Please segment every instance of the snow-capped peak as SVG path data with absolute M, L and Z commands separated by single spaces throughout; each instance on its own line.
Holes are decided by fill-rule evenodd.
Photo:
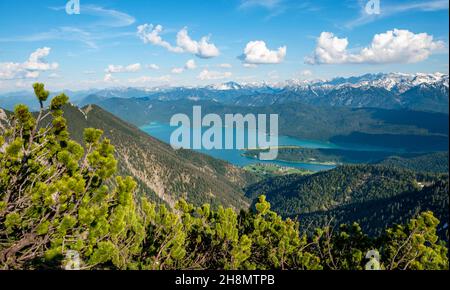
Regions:
M 223 91 L 230 90 L 238 90 L 242 88 L 243 87 L 239 84 L 235 82 L 227 82 L 225 83 L 216 84 L 208 86 L 207 87 L 207 88 L 215 90 Z

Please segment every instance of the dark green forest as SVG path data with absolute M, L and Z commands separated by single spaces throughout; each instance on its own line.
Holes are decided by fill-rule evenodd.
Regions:
M 306 231 L 314 231 L 315 227 L 330 224 L 338 226 L 342 223 L 358 222 L 367 233 L 373 235 L 379 234 L 387 227 L 397 222 L 408 220 L 423 211 L 433 211 L 442 222 L 439 226 L 441 237 L 448 239 L 448 231 L 445 225 L 449 218 L 448 174 L 422 173 L 396 167 L 388 167 L 381 165 L 345 165 L 332 170 L 307 176 L 291 175 L 270 178 L 249 186 L 247 190 L 248 197 L 256 201 L 258 195 L 265 194 L 272 206 L 273 210 L 285 217 L 300 219 L 302 228 Z
M 317 149 L 292 146 L 281 146 L 278 150 L 277 160 L 292 162 L 310 163 L 325 164 L 329 163 L 340 164 L 353 163 L 351 164 L 365 163 L 380 164 L 389 167 L 394 167 L 408 169 L 415 171 L 442 173 L 448 172 L 448 152 L 418 153 L 403 153 L 384 151 L 345 150 L 341 149 Z M 250 158 L 258 158 L 260 152 L 267 151 L 264 149 L 246 150 L 243 154 Z

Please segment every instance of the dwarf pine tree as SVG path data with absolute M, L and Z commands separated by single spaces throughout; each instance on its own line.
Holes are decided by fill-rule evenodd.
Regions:
M 390 270 L 397 269 L 404 270 L 409 269 L 418 270 L 431 269 L 429 270 L 449 269 L 448 252 L 448 245 L 439 240 L 436 230 L 440 220 L 434 217 L 432 212 L 424 212 L 416 218 L 412 219 L 405 225 L 395 225 L 394 227 L 387 229 L 385 233 L 378 242 L 382 249 L 381 253 L 384 261 L 385 269 Z
M 102 138 L 102 131 L 95 129 L 86 129 L 84 134 L 85 148 L 69 138 L 66 121 L 63 117 L 62 106 L 67 103 L 68 97 L 62 94 L 53 98 L 48 109 L 44 109 L 43 104 L 49 94 L 42 83 L 33 86 L 41 108 L 36 118 L 23 104 L 17 106 L 11 119 L 10 128 L 2 134 L 0 158 L 0 264 L 3 269 L 36 268 L 54 264 L 60 264 L 68 250 L 78 251 L 82 262 L 81 268 L 89 269 L 101 265 L 108 267 L 124 268 L 133 266 L 131 256 L 139 254 L 141 241 L 144 236 L 142 222 L 137 212 L 133 194 L 135 183 L 131 178 L 116 178 L 113 186 L 106 185 L 115 172 L 117 163 L 113 156 L 114 148 L 107 139 Z

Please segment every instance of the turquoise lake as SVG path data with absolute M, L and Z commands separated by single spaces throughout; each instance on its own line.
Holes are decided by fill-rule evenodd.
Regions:
M 227 161 L 237 166 L 243 166 L 258 163 L 265 163 L 276 164 L 281 166 L 301 168 L 313 171 L 319 171 L 328 170 L 336 167 L 332 165 L 327 165 L 304 163 L 298 163 L 278 161 L 262 161 L 242 156 L 243 151 L 238 149 L 216 149 L 208 150 L 204 149 L 194 150 L 209 155 L 215 158 Z M 305 140 L 284 136 L 279 136 L 278 141 L 278 146 L 299 146 L 309 148 L 328 148 L 339 149 L 362 150 L 384 150 L 384 148 L 345 146 L 339 146 L 333 143 L 313 140 Z M 151 136 L 169 144 L 171 135 L 178 127 L 172 127 L 168 124 L 156 122 L 152 122 L 149 124 L 139 128 Z M 234 137 L 240 133 L 245 133 L 244 136 L 254 136 L 257 132 L 250 132 L 246 129 L 235 128 L 234 133 Z M 209 128 L 202 128 L 202 132 L 203 132 Z M 247 137 L 245 141 L 247 145 Z M 193 131 L 198 130 L 194 128 Z M 239 130 L 246 130 L 243 132 Z

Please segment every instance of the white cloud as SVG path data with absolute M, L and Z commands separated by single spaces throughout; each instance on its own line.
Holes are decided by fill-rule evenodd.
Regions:
M 178 32 L 177 37 L 177 45 L 185 51 L 193 54 L 201 58 L 210 58 L 218 56 L 220 53 L 218 49 L 214 44 L 209 42 L 209 37 L 205 36 L 201 38 L 198 42 L 190 38 L 187 31 L 186 27 Z
M 140 71 L 141 67 L 141 64 L 139 63 L 135 63 L 137 64 L 131 64 L 127 66 L 117 65 L 109 65 L 105 72 L 110 74 L 119 73 L 132 73 Z
M 282 62 L 285 58 L 287 49 L 286 46 L 280 47 L 277 51 L 268 49 L 264 41 L 250 41 L 246 46 L 244 50 L 244 55 L 241 56 L 245 63 L 252 64 L 277 64 Z
M 132 84 L 138 84 L 157 83 L 163 83 L 168 82 L 171 80 L 171 76 L 169 75 L 164 75 L 159 77 L 143 76 L 137 78 L 129 79 L 128 82 Z
M 138 31 L 137 33 L 140 39 L 145 43 L 151 43 L 151 44 L 165 48 L 170 51 L 173 52 L 180 53 L 184 51 L 180 48 L 178 47 L 174 47 L 169 43 L 165 41 L 164 41 L 160 35 L 163 29 L 164 28 L 160 25 L 153 26 L 153 24 L 146 24 L 138 26 Z
M 136 64 L 131 64 L 126 66 L 120 65 L 109 65 L 105 70 L 104 82 L 108 82 L 109 83 L 114 82 L 118 82 L 118 80 L 114 78 L 113 74 L 122 73 L 135 73 L 141 70 L 141 64 L 139 63 L 134 63 Z
M 228 63 L 221 63 L 223 64 L 219 64 L 218 67 L 223 68 L 232 68 L 232 65 Z
M 316 48 L 312 56 L 305 58 L 305 62 L 311 64 L 335 64 L 358 63 L 384 64 L 387 63 L 413 63 L 422 61 L 428 58 L 433 52 L 444 49 L 445 45 L 442 41 L 434 41 L 432 36 L 425 33 L 421 33 L 415 34 L 407 30 L 394 29 L 374 36 L 370 45 L 362 49 L 356 53 L 350 53 L 348 50 L 348 42 L 347 38 L 338 38 L 332 33 L 323 31 L 317 41 Z
M 104 82 L 112 82 L 116 80 L 114 79 L 112 74 L 110 73 L 106 73 L 108 74 L 105 74 L 104 78 Z
M 197 68 L 197 64 L 196 64 L 195 60 L 191 59 L 189 60 L 188 60 L 184 66 L 185 67 L 176 67 L 171 70 L 171 73 L 174 74 L 180 74 L 184 72 L 186 70 L 193 70 Z
M 59 66 L 59 64 L 55 62 L 53 63 L 49 63 L 45 61 L 45 57 L 46 57 L 50 54 L 51 48 L 47 47 L 43 47 L 36 50 L 30 55 L 28 60 L 22 63 L 16 63 L 12 62 L 0 63 L 0 79 L 4 79 L 8 80 L 15 79 L 34 78 L 38 78 L 41 72 L 56 70 Z
M 177 34 L 176 46 L 171 44 L 167 41 L 163 40 L 160 34 L 163 32 L 163 27 L 160 25 L 145 24 L 138 26 L 138 30 L 137 35 L 144 43 L 148 43 L 165 48 L 169 51 L 177 53 L 181 53 L 185 52 L 193 54 L 201 58 L 210 58 L 218 56 L 220 53 L 219 49 L 212 43 L 209 42 L 209 36 L 204 36 L 198 41 L 192 40 L 189 35 L 186 27 L 180 30 Z
M 232 74 L 231 72 L 227 72 L 209 71 L 208 69 L 204 69 L 198 76 L 198 79 L 203 80 L 216 80 L 229 78 L 233 75 Z
M 196 64 L 195 60 L 191 59 L 187 61 L 185 65 L 185 69 L 190 70 L 196 69 L 197 68 L 197 64 Z
M 242 65 L 246 68 L 255 68 L 258 66 L 255 64 L 245 63 Z
M 313 72 L 310 70 L 304 70 L 300 72 L 300 75 L 303 77 L 307 77 L 305 78 L 310 77 L 313 75 Z
M 158 65 L 154 64 L 150 64 L 146 66 L 148 67 L 146 68 L 154 70 L 159 70 L 160 68 Z
M 171 71 L 172 74 L 181 74 L 184 70 L 184 68 L 173 68 Z
M 40 75 L 39 71 L 30 71 L 26 73 L 25 78 L 32 79 L 37 79 Z

